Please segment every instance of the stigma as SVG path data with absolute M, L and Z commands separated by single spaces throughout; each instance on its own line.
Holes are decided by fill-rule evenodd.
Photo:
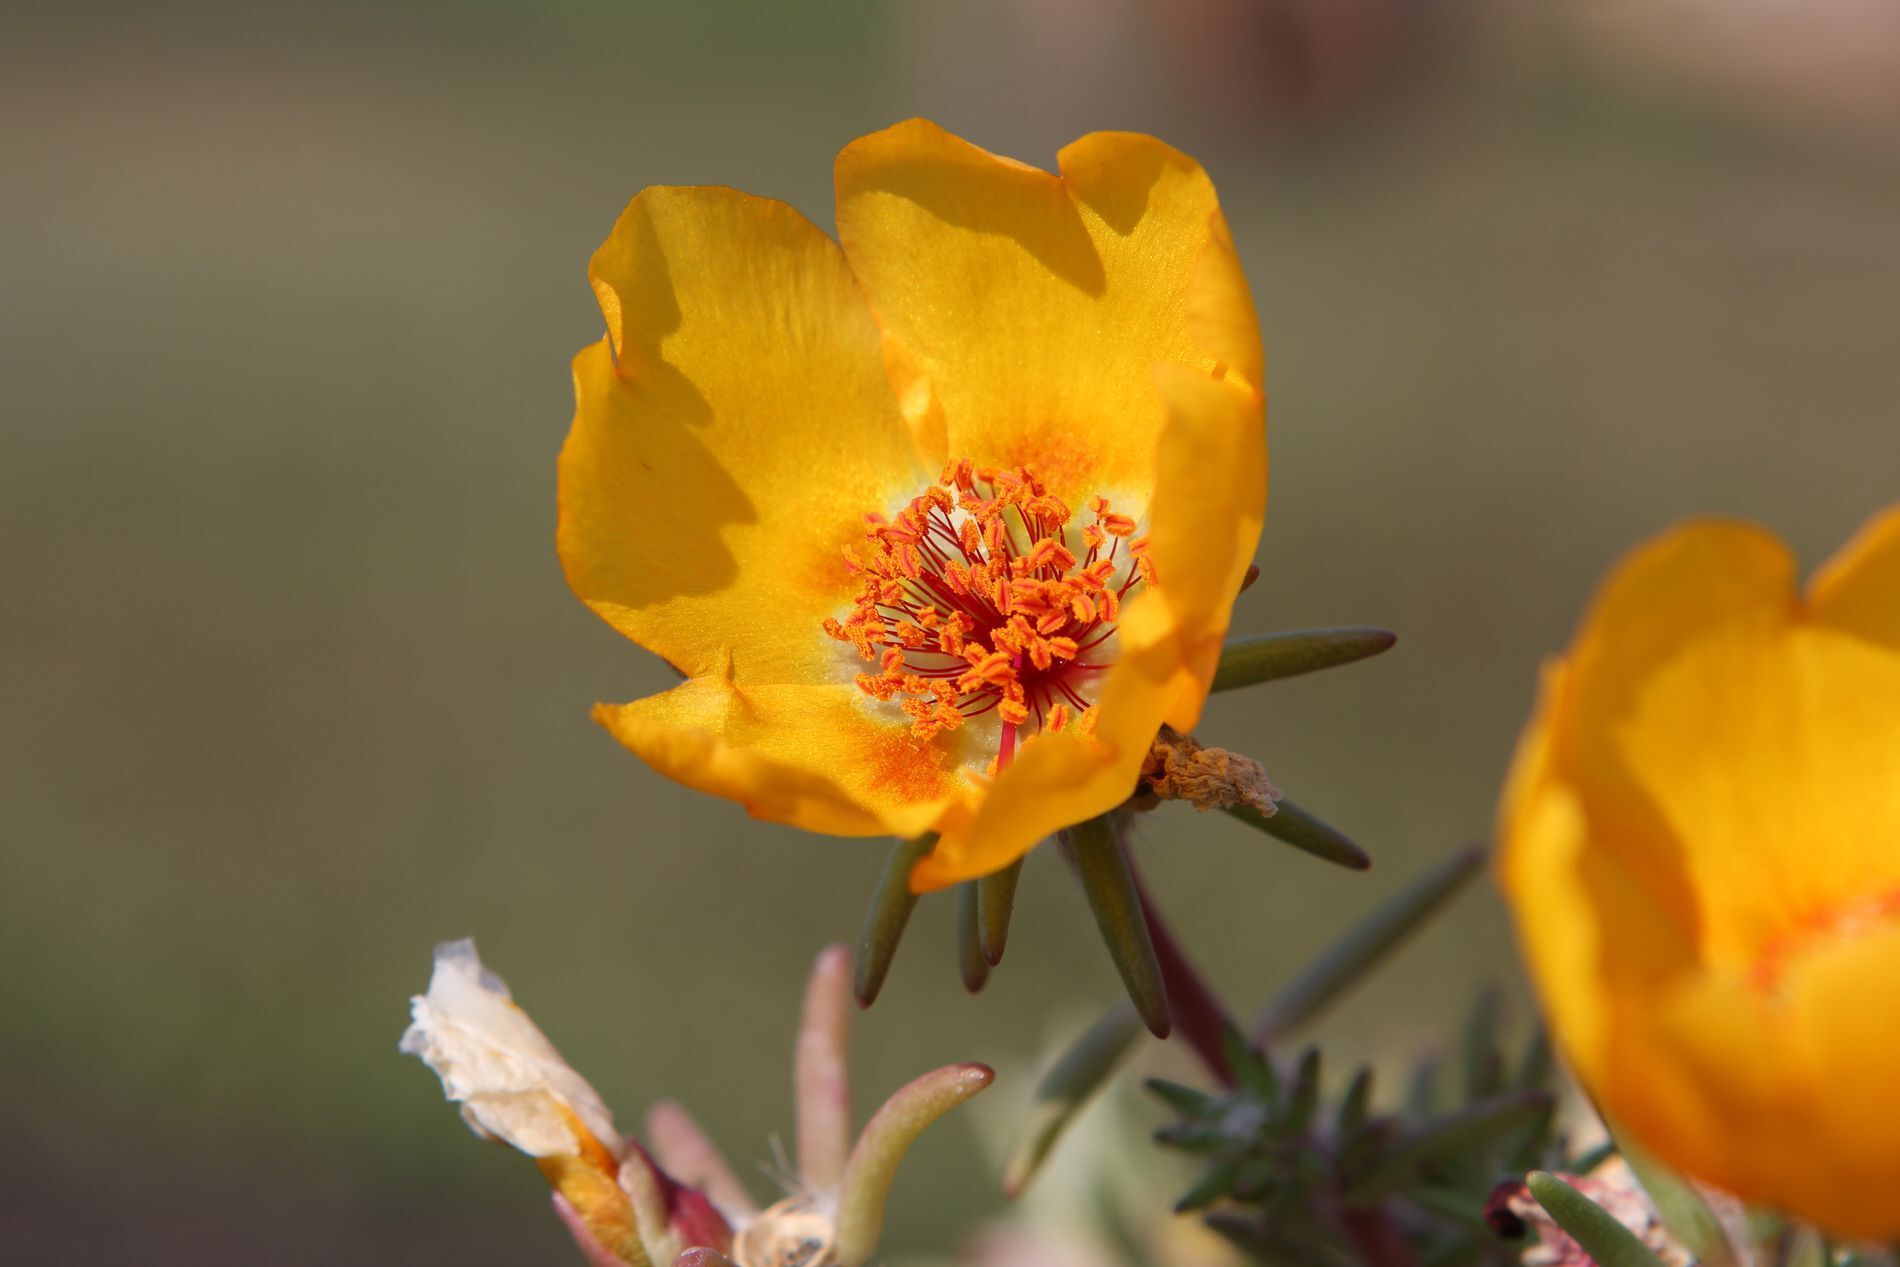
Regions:
M 1002 729 L 994 770 L 1010 761 L 1020 730 L 1093 730 L 1095 711 L 1087 690 L 1092 676 L 1109 667 L 1116 621 L 1131 590 L 1155 579 L 1146 539 L 1135 535 L 1137 522 L 1097 495 L 1081 517 L 1049 491 L 1031 466 L 991 469 L 962 458 L 893 517 L 867 514 L 863 548 L 845 547 L 845 563 L 862 582 L 848 617 L 823 622 L 828 635 L 851 644 L 878 669 L 856 675 L 856 684 L 868 697 L 902 707 L 917 737 L 927 739 L 994 711 Z

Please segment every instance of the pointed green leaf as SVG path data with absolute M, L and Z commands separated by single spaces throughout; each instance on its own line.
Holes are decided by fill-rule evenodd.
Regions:
M 1349 989 L 1442 906 L 1479 870 L 1486 854 L 1481 846 L 1472 846 L 1432 866 L 1356 924 L 1317 957 L 1265 1007 L 1256 1019 L 1252 1031 L 1256 1040 L 1269 1047 L 1317 1015 Z
M 957 939 L 959 970 L 963 985 L 972 994 L 979 992 L 987 981 L 992 966 L 981 947 L 979 927 L 979 892 L 977 881 L 966 881 L 958 886 Z
M 1108 1080 L 1143 1029 L 1131 1003 L 1120 1001 L 1081 1035 L 1044 1075 L 1034 1092 L 1019 1134 L 1004 1166 L 1003 1191 L 1013 1199 L 1023 1192 L 1067 1126 Z
M 1415 1178 L 1421 1166 L 1483 1150 L 1511 1134 L 1548 1109 L 1552 1099 L 1547 1093 L 1536 1091 L 1513 1091 L 1489 1098 L 1417 1128 L 1396 1139 L 1348 1183 L 1348 1196 L 1356 1202 L 1371 1201 L 1402 1187 Z
M 879 994 L 918 896 L 910 890 L 909 877 L 914 865 L 930 852 L 937 838 L 933 833 L 911 840 L 894 843 L 869 904 L 857 950 L 853 990 L 860 1007 L 869 1007 Z
M 1230 1152 L 1235 1142 L 1232 1134 L 1223 1123 L 1203 1121 L 1176 1122 L 1159 1128 L 1153 1134 L 1154 1141 L 1164 1146 L 1191 1153 Z
M 1104 942 L 1139 1015 L 1152 1033 L 1165 1039 L 1171 1031 L 1167 995 L 1156 953 L 1130 870 L 1110 818 L 1105 815 L 1075 825 L 1065 831 L 1081 884 Z
M 1542 1171 L 1530 1173 L 1527 1182 L 1532 1194 L 1557 1223 L 1601 1267 L 1662 1267 L 1660 1259 L 1632 1232 L 1616 1219 L 1557 1176 Z
M 1279 1090 L 1276 1071 L 1270 1057 L 1252 1046 L 1236 1026 L 1229 1024 L 1223 1026 L 1221 1035 L 1222 1051 L 1239 1087 L 1249 1095 L 1267 1105 L 1277 1104 Z
M 1619 1151 L 1649 1198 L 1664 1226 L 1695 1258 L 1701 1267 L 1731 1267 L 1738 1259 L 1720 1220 L 1692 1184 L 1657 1161 L 1620 1130 L 1615 1130 Z
M 870 1259 L 882 1231 L 885 1204 L 898 1164 L 922 1132 L 945 1113 L 990 1085 L 995 1075 L 987 1066 L 971 1063 L 940 1068 L 918 1078 L 895 1093 L 870 1119 L 851 1153 L 839 1188 L 833 1252 L 839 1267 L 859 1267 Z
M 1007 867 L 978 879 L 978 930 L 982 954 L 991 966 L 999 965 L 1004 953 L 1017 887 L 1025 859 L 1019 859 Z
M 1395 633 L 1371 627 L 1333 627 L 1229 638 L 1223 647 L 1211 690 L 1222 691 L 1294 676 L 1341 665 L 1374 656 L 1391 648 L 1397 640 Z
M 1338 1132 L 1341 1138 L 1349 1136 L 1358 1130 L 1368 1117 L 1373 1083 L 1373 1069 L 1369 1066 L 1362 1066 L 1355 1075 L 1342 1100 L 1338 1115 Z
M 1276 803 L 1276 812 L 1269 815 L 1247 804 L 1223 807 L 1229 815 L 1281 841 L 1321 859 L 1355 870 L 1364 870 L 1370 867 L 1371 859 L 1363 850 L 1345 835 L 1291 801 L 1283 799 Z
M 1466 1022 L 1463 1049 L 1464 1096 L 1468 1100 L 1481 1099 L 1503 1089 L 1504 1063 L 1498 1040 L 1502 1007 L 1502 994 L 1494 987 L 1481 991 Z
M 1227 1196 L 1237 1181 L 1242 1164 L 1240 1159 L 1236 1158 L 1216 1164 L 1184 1194 L 1176 1201 L 1173 1208 L 1177 1214 L 1204 1209 Z
M 1213 1110 L 1219 1102 L 1218 1098 L 1195 1088 L 1160 1078 L 1147 1078 L 1143 1084 L 1144 1088 L 1161 1100 L 1176 1112 L 1185 1116 L 1195 1116 L 1205 1114 Z
M 1549 1085 L 1553 1067 L 1553 1058 L 1548 1032 L 1540 1024 L 1532 1034 L 1512 1084 L 1521 1089 L 1542 1089 Z
M 1211 1211 L 1202 1220 L 1209 1229 L 1253 1259 L 1261 1261 L 1271 1261 L 1271 1241 L 1261 1222 L 1249 1214 L 1236 1210 Z
M 1276 1129 L 1286 1137 L 1295 1138 L 1303 1134 L 1312 1123 L 1317 1107 L 1320 1088 L 1321 1054 L 1317 1047 L 1309 1047 L 1303 1054 L 1292 1083 L 1285 1114 L 1276 1124 Z

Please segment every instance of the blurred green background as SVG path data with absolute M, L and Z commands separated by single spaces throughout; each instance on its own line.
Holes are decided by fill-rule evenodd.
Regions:
M 1351 876 L 1178 806 L 1149 823 L 1148 872 L 1211 976 L 1249 1007 L 1330 933 L 1427 861 L 1484 832 L 1539 657 L 1561 646 L 1590 587 L 1617 552 L 1681 514 L 1714 511 L 1765 519 L 1814 562 L 1900 489 L 1900 193 L 1893 19 L 1848 0 L 1813 5 L 1790 31 L 1761 3 L 1540 5 L 1264 0 L 612 4 L 381 0 L 377 3 L 18 5 L 0 16 L 0 373 L 5 403 L 0 503 L 0 1254 L 17 1263 L 509 1264 L 571 1261 L 531 1166 L 468 1137 L 424 1068 L 394 1051 L 435 940 L 468 934 L 631 1129 L 656 1094 L 682 1097 L 748 1169 L 790 1125 L 787 1054 L 808 956 L 854 931 L 882 849 L 802 836 L 662 782 L 586 721 L 588 704 L 658 689 L 665 671 L 570 598 L 553 554 L 553 460 L 572 408 L 566 360 L 600 329 L 583 264 L 627 198 L 645 183 L 723 183 L 789 200 L 829 226 L 831 156 L 846 140 L 915 113 L 1030 162 L 1095 127 L 1151 130 L 1212 169 L 1255 288 L 1269 347 L 1273 489 L 1260 581 L 1239 603 L 1237 630 L 1362 621 L 1399 630 L 1399 650 L 1368 665 L 1215 700 L 1203 734 L 1260 757 L 1280 784 L 1371 849 L 1375 870 Z M 1061 866 L 1041 856 L 1027 875 L 1009 959 L 979 1000 L 957 986 L 945 900 L 923 905 L 882 1001 L 856 1029 L 861 1107 L 932 1063 L 983 1058 L 1005 1070 L 991 1112 L 1020 1101 L 1037 1054 L 1119 988 Z M 1519 987 L 1503 913 L 1489 891 L 1472 895 L 1321 1030 L 1341 1061 L 1425 1051 L 1482 981 Z M 894 1192 L 890 1256 L 940 1249 L 1000 1205 L 979 1133 L 962 1123 L 927 1138 Z

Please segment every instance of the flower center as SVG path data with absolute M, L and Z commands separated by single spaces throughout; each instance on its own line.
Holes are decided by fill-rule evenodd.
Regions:
M 867 514 L 864 549 L 845 548 L 846 564 L 863 579 L 850 616 L 823 622 L 828 635 L 851 644 L 880 671 L 856 676 L 858 687 L 877 700 L 900 703 L 918 737 L 929 738 L 995 710 L 1002 728 L 995 768 L 1009 763 L 1021 727 L 1058 731 L 1070 724 L 1092 730 L 1095 713 L 1086 691 L 1089 675 L 1108 668 L 1106 648 L 1129 590 L 1154 578 L 1145 538 L 1134 536 L 1136 522 L 1098 495 L 1089 502 L 1089 522 L 1078 526 L 1071 508 L 1050 494 L 1032 467 L 981 469 L 965 458 L 947 465 L 939 483 L 926 489 L 893 518 Z

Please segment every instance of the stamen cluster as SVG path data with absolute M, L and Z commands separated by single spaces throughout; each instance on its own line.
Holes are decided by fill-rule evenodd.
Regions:
M 856 676 L 859 689 L 880 701 L 899 701 L 918 737 L 926 739 L 995 709 L 1004 728 L 1003 759 L 1013 747 L 1015 730 L 1033 719 L 1039 728 L 1058 732 L 1071 723 L 1092 729 L 1095 711 L 1080 687 L 1083 675 L 1109 667 L 1097 650 L 1112 634 L 1126 595 L 1137 584 L 1155 579 L 1145 537 L 1135 537 L 1136 521 L 1098 496 L 1089 501 L 1090 522 L 1076 528 L 1071 507 L 1049 493 L 1033 467 L 989 468 L 964 459 L 946 465 L 940 481 L 891 518 L 868 514 L 864 548 L 845 547 L 846 564 L 863 579 L 850 616 L 823 622 L 827 634 L 852 644 L 880 670 Z

